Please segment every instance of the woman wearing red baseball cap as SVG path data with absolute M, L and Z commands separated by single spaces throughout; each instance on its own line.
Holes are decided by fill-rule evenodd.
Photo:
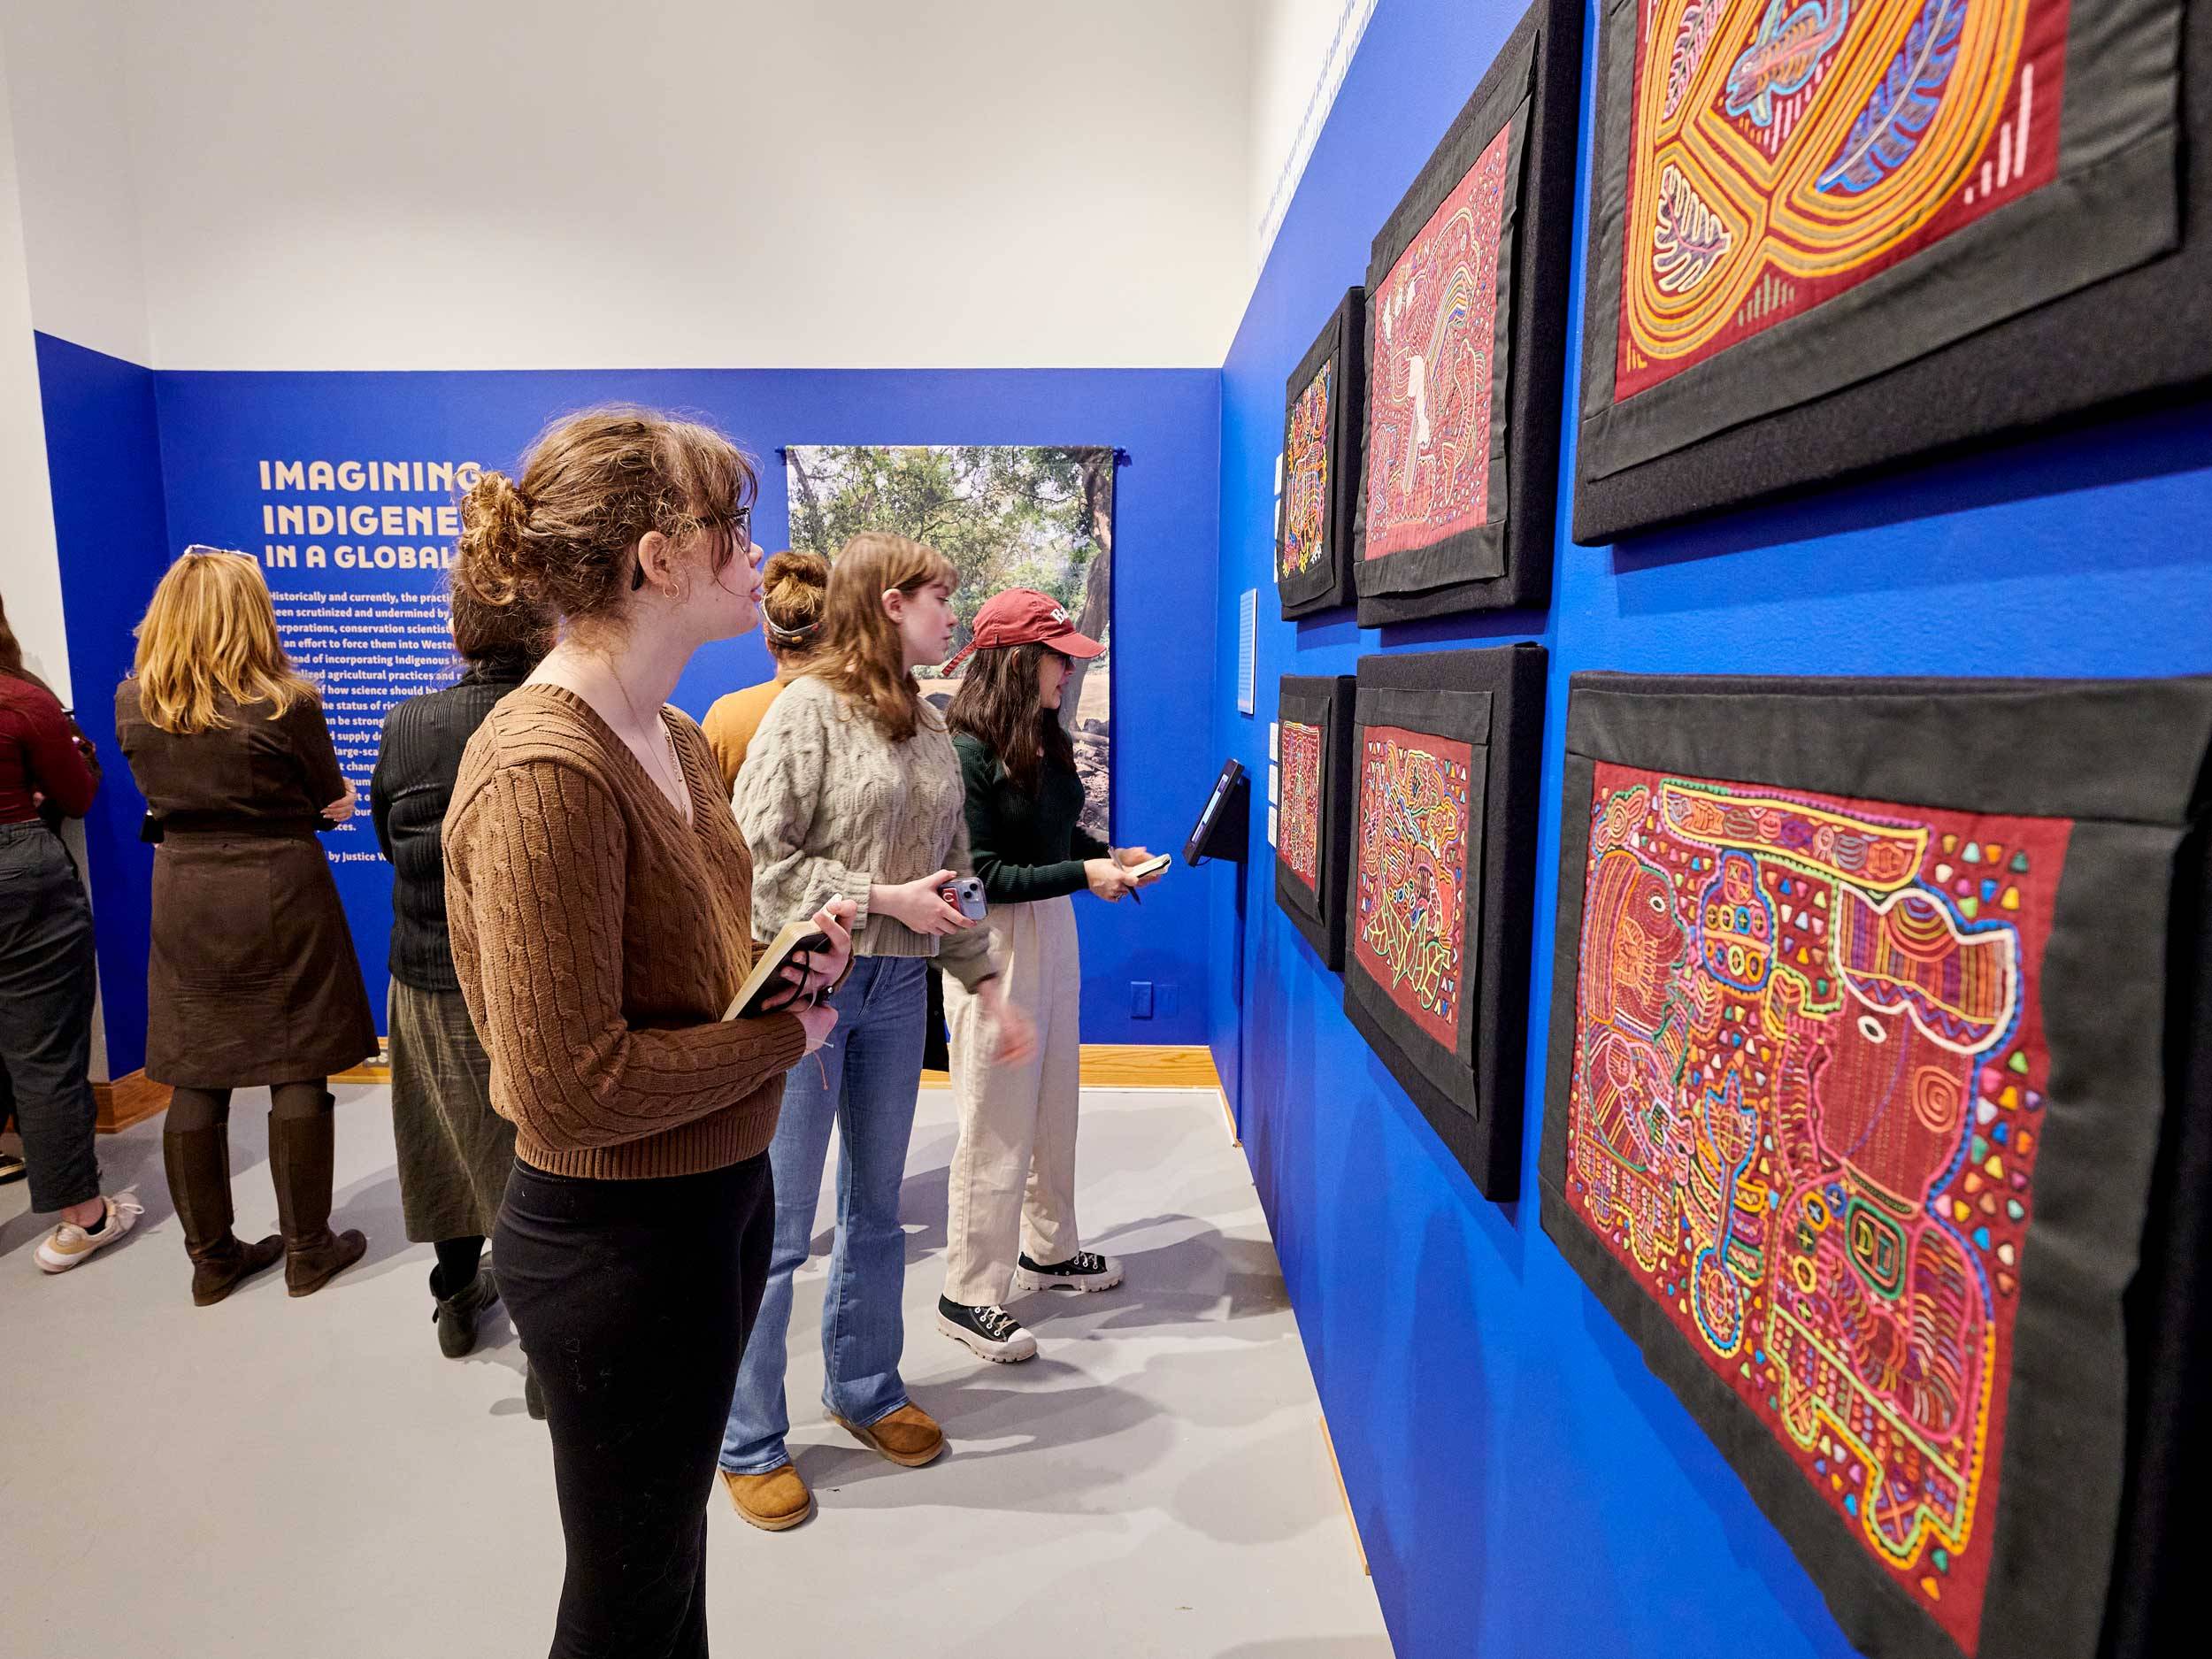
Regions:
M 1052 1287 L 1104 1291 L 1121 1282 L 1120 1263 L 1080 1246 L 1073 1195 L 1079 1087 L 1079 959 L 1071 895 L 1087 889 L 1110 902 L 1158 878 L 1133 872 L 1151 856 L 1141 847 L 1116 853 L 1079 826 L 1086 796 L 1060 710 L 1072 659 L 1095 659 L 1106 648 L 1076 630 L 1064 608 L 1034 589 L 1000 593 L 983 606 L 974 623 L 971 664 L 947 716 L 964 774 L 969 845 L 975 872 L 985 883 L 992 956 L 1005 1003 L 1025 1010 L 1037 1033 L 1034 1052 L 1022 1064 L 994 1064 L 985 1008 L 974 995 L 950 982 L 945 986 L 960 1134 L 949 1176 L 948 1278 L 938 1314 L 939 1327 L 984 1358 L 1010 1363 L 1034 1356 L 1036 1341 L 1003 1307 L 1015 1292 Z

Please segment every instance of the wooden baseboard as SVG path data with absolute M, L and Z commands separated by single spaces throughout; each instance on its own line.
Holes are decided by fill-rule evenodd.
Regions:
M 165 1111 L 171 1102 L 171 1087 L 150 1080 L 142 1069 L 111 1082 L 93 1082 L 97 1110 L 95 1127 L 101 1133 L 116 1133 Z M 377 1060 L 334 1076 L 329 1081 L 380 1085 L 389 1083 L 388 1056 L 380 1052 Z
M 1198 1046 L 1101 1045 L 1084 1045 L 1081 1059 L 1081 1079 L 1085 1087 L 1207 1089 L 1217 1092 L 1233 1145 L 1242 1144 L 1209 1048 Z M 97 1108 L 96 1127 L 101 1133 L 114 1133 L 165 1111 L 170 1102 L 170 1087 L 150 1080 L 142 1069 L 115 1081 L 93 1083 Z M 388 1048 L 373 1060 L 331 1077 L 330 1082 L 378 1086 L 390 1082 Z M 923 1086 L 949 1087 L 949 1075 L 938 1070 L 922 1072 Z
M 141 1069 L 118 1079 L 93 1083 L 97 1111 L 95 1125 L 100 1133 L 115 1133 L 164 1112 L 170 1103 L 171 1087 L 151 1081 Z
M 1359 1531 L 1356 1515 L 1349 1502 L 1348 1494 L 1326 1419 L 1324 1413 L 1317 1420 L 1331 1469 L 1335 1477 L 1348 1524 L 1363 1572 L 1371 1578 L 1371 1570 Z
M 1120 1088 L 1219 1089 L 1221 1086 L 1210 1049 L 1202 1046 L 1084 1044 L 1081 1052 L 1081 1081 L 1084 1087 Z M 948 1087 L 950 1081 L 948 1072 L 926 1070 L 921 1076 L 924 1086 Z
M 389 1049 L 388 1041 L 380 1046 L 378 1056 L 359 1065 L 332 1076 L 330 1083 L 363 1084 L 381 1086 L 390 1083 Z

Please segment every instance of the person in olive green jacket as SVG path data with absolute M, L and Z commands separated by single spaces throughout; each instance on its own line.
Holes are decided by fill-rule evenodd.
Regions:
M 1065 611 L 1041 592 L 1018 588 L 994 596 L 976 617 L 971 665 L 947 716 L 963 771 L 970 857 L 985 887 L 993 956 L 1007 1004 L 1025 1010 L 1038 1034 L 1034 1054 L 1021 1064 L 993 1064 L 978 999 L 954 982 L 945 987 L 960 1135 L 949 1176 L 948 1278 L 938 1311 L 938 1327 L 986 1359 L 1013 1363 L 1035 1355 L 1035 1340 L 1002 1306 L 1017 1292 L 1054 1287 L 1097 1292 L 1119 1284 L 1123 1270 L 1115 1259 L 1081 1248 L 1073 1196 L 1079 1077 L 1080 966 L 1071 895 L 1087 890 L 1110 902 L 1156 879 L 1134 873 L 1151 856 L 1141 847 L 1116 852 L 1079 827 L 1086 795 L 1059 711 L 1072 658 L 1096 658 L 1105 648 L 1075 630 Z

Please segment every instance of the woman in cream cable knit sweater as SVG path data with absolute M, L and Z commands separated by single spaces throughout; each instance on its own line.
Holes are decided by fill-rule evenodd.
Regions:
M 865 533 L 847 543 L 830 575 L 822 657 L 774 702 L 753 739 L 733 803 L 754 859 L 753 929 L 770 939 L 789 920 L 835 898 L 854 905 L 856 965 L 838 1000 L 842 1023 L 814 1064 L 793 1071 L 771 1154 L 776 1192 L 774 1242 L 766 1293 L 740 1376 L 721 1454 L 722 1475 L 741 1516 L 763 1530 L 781 1531 L 806 1519 L 811 1495 L 787 1455 L 786 1341 L 794 1272 L 807 1256 L 832 1124 L 841 1130 L 837 1230 L 822 1318 L 828 1414 L 863 1443 L 902 1466 L 926 1464 L 943 1448 L 939 1426 L 907 1398 L 901 1376 L 904 1243 L 897 1210 L 919 1082 L 927 961 L 932 957 L 977 996 L 1004 1058 L 1025 1058 L 1033 1040 L 1027 1017 L 1002 1006 L 987 936 L 938 895 L 942 884 L 970 872 L 960 767 L 941 716 L 922 700 L 910 671 L 951 653 L 953 568 L 933 549 L 901 537 Z
M 517 483 L 487 472 L 465 500 L 457 580 L 487 604 L 534 602 L 564 618 L 564 638 L 528 679 L 495 706 L 467 743 L 442 829 L 447 908 L 456 976 L 489 1057 L 492 1106 L 517 1125 L 517 1156 L 493 1236 L 501 1286 L 544 1393 L 567 1556 L 553 1656 L 621 1654 L 704 1659 L 705 1505 L 715 1446 L 765 1272 L 771 1206 L 766 1156 L 787 1069 L 826 1040 L 837 1016 L 812 1004 L 735 1021 L 721 1016 L 751 968 L 749 857 L 724 807 L 718 769 L 698 726 L 664 702 L 695 648 L 752 626 L 759 593 L 748 530 L 754 473 L 728 441 L 709 429 L 639 411 L 603 410 L 569 418 L 537 442 Z M 815 921 L 833 947 L 794 992 L 819 993 L 844 964 L 850 907 L 828 905 Z

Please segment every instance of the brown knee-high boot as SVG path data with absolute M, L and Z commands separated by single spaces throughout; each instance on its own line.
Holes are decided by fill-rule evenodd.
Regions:
M 325 1092 L 322 1110 L 304 1118 L 281 1118 L 273 1111 L 269 1118 L 270 1157 L 286 1256 L 288 1293 L 296 1298 L 314 1293 L 339 1272 L 360 1260 L 365 1252 L 365 1236 L 357 1230 L 334 1234 L 327 1225 L 332 1202 L 334 1151 L 334 1096 Z
M 273 1264 L 284 1254 L 281 1238 L 271 1236 L 248 1246 L 233 1233 L 234 1212 L 227 1124 L 212 1127 L 165 1132 L 163 1138 L 165 1166 L 171 1194 L 194 1270 L 191 1292 L 195 1305 L 205 1307 L 221 1302 L 242 1279 Z

